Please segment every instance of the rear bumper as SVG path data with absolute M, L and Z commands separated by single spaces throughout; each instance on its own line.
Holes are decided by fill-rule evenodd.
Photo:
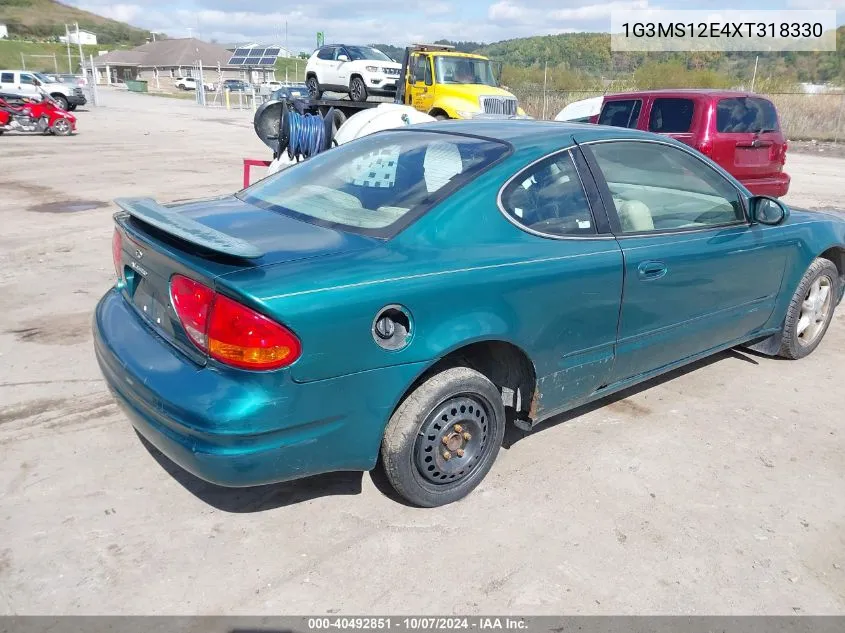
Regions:
M 289 480 L 337 470 L 370 470 L 375 464 L 385 424 L 401 394 L 423 368 L 418 364 L 398 366 L 310 383 L 294 383 L 286 371 L 260 373 L 232 370 L 219 366 L 198 367 L 151 330 L 115 290 L 111 290 L 98 302 L 93 323 L 95 353 L 106 382 L 135 429 L 177 465 L 203 479 L 223 486 L 242 487 Z
M 786 195 L 790 186 L 791 178 L 786 172 L 780 172 L 776 175 L 764 178 L 741 180 L 742 184 L 754 195 L 762 195 L 774 197 L 781 197 Z

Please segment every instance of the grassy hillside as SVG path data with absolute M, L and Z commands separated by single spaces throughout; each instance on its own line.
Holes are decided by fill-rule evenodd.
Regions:
M 60 73 L 77 72 L 79 65 L 78 46 L 71 46 L 72 63 L 73 69 L 68 71 L 67 47 L 63 44 L 35 42 L 26 42 L 10 40 L 0 40 L 0 68 L 21 68 L 23 63 L 30 70 L 54 72 L 55 67 L 52 55 L 55 54 L 57 64 Z M 82 46 L 87 59 L 90 54 L 96 56 L 101 47 L 97 46 Z M 24 55 L 23 62 L 20 54 Z
M 78 22 L 81 29 L 96 33 L 98 37 L 98 44 L 109 45 L 119 44 L 140 45 L 152 36 L 150 32 L 51 0 L 0 0 L 0 23 L 6 23 L 11 39 L 48 39 L 66 34 L 64 25 Z

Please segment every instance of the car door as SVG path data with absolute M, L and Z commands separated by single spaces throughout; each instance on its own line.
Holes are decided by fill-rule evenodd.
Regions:
M 37 83 L 38 80 L 32 74 L 25 72 L 17 72 L 18 83 L 17 88 L 20 93 L 25 94 L 38 94 Z
M 10 71 L 4 71 L 0 73 L 0 91 L 3 91 L 15 93 L 17 92 L 17 85 L 16 80 L 15 73 Z
M 623 280 L 623 266 L 621 250 L 612 234 L 593 179 L 579 149 L 557 152 L 529 166 L 510 180 L 499 194 L 500 207 L 509 221 L 529 234 L 520 248 L 531 260 L 545 262 L 520 291 L 530 309 L 524 325 L 532 341 L 528 346 L 537 372 L 538 392 L 535 412 L 542 418 L 587 401 L 598 388 L 608 383 L 613 364 Z
M 334 60 L 332 73 L 334 78 L 332 83 L 337 86 L 348 87 L 350 78 L 351 56 L 348 50 L 342 47 L 338 47 L 335 52 L 335 56 Z M 344 56 L 346 59 L 339 59 Z
M 727 175 L 694 151 L 665 141 L 629 140 L 587 143 L 581 147 L 599 181 L 599 187 L 624 257 L 625 279 L 614 370 L 610 384 L 659 370 L 690 357 L 734 343 L 763 328 L 773 310 L 784 273 L 787 245 L 766 236 L 768 228 L 746 221 L 747 198 Z
M 433 82 L 432 78 L 431 59 L 428 55 L 413 54 L 410 61 L 411 75 L 412 82 L 410 84 L 411 105 L 418 110 L 426 113 L 430 111 L 434 101 Z

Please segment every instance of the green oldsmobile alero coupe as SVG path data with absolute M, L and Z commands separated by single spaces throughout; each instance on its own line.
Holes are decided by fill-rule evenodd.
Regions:
M 395 490 L 415 505 L 434 506 L 461 499 L 483 479 L 496 458 L 509 419 L 525 430 L 559 413 L 732 346 L 747 345 L 763 353 L 797 359 L 809 354 L 820 344 L 845 289 L 845 221 L 834 215 L 790 210 L 778 200 L 754 196 L 708 158 L 672 139 L 619 128 L 530 121 L 449 121 L 380 132 L 324 152 L 231 196 L 165 206 L 148 199 L 120 199 L 112 250 L 119 281 L 98 303 L 94 321 L 96 355 L 108 383 L 138 432 L 179 465 L 203 479 L 229 486 L 249 486 L 337 470 L 369 470 L 380 460 Z

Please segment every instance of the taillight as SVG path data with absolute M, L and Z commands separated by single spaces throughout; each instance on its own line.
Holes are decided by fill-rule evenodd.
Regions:
M 171 280 L 170 287 L 173 306 L 188 336 L 195 345 L 204 351 L 208 351 L 207 338 L 208 315 L 211 309 L 214 299 L 215 292 L 206 286 L 186 277 L 176 274 Z
M 281 368 L 292 364 L 301 355 L 301 345 L 295 335 L 284 327 L 261 314 L 227 297 L 214 292 L 211 288 L 181 275 L 175 275 L 171 280 L 171 296 L 175 310 L 189 337 L 196 346 L 220 362 L 236 367 L 255 370 L 268 370 Z
M 122 241 L 120 233 L 116 228 L 113 235 L 112 246 L 113 261 L 118 281 L 122 280 Z

